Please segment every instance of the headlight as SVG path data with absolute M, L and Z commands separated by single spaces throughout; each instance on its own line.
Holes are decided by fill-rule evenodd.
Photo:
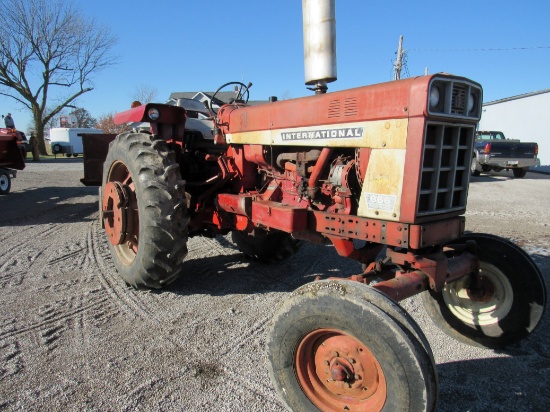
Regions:
M 476 99 L 474 94 L 472 93 L 470 93 L 468 97 L 467 112 L 469 113 L 473 112 L 472 111 L 475 107 Z
M 430 108 L 434 109 L 435 108 L 439 105 L 440 97 L 440 92 L 438 87 L 434 86 L 435 87 L 432 87 L 430 92 L 429 99 Z
M 482 98 L 482 89 L 478 84 L 463 78 L 456 78 L 446 75 L 435 77 L 430 83 L 426 103 L 429 115 L 469 118 L 478 118 L 480 115 L 480 109 Z
M 158 109 L 156 108 L 150 108 L 148 111 L 148 116 L 152 121 L 156 121 L 160 117 L 160 113 Z

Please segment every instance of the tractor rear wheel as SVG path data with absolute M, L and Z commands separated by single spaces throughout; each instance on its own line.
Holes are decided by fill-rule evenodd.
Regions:
M 311 411 L 319 410 L 326 411 L 435 411 L 437 396 L 437 376 L 435 364 L 428 342 L 415 322 L 400 306 L 385 295 L 364 284 L 345 280 L 340 281 L 328 280 L 310 283 L 296 290 L 288 300 L 284 301 L 276 313 L 268 330 L 267 346 L 269 371 L 273 383 L 279 395 L 290 410 Z
M 101 212 L 103 222 L 117 271 L 126 282 L 135 287 L 160 288 L 176 280 L 180 275 L 183 260 L 187 253 L 187 230 L 188 218 L 183 182 L 174 155 L 165 142 L 148 134 L 132 133 L 125 133 L 120 135 L 111 143 L 105 163 L 103 180 Z
M 232 239 L 242 253 L 243 252 L 248 257 L 263 263 L 274 263 L 285 259 L 295 254 L 301 245 L 301 241 L 294 239 L 289 233 L 278 231 L 263 232 L 257 231 L 255 236 L 249 235 L 248 233 L 239 231 L 232 231 Z
M 498 348 L 517 342 L 531 334 L 539 323 L 545 310 L 546 300 L 546 287 L 540 270 L 525 251 L 506 240 L 490 234 L 468 234 L 454 243 L 463 243 L 469 240 L 474 240 L 479 248 L 480 270 L 479 277 L 474 284 L 470 276 L 445 285 L 441 292 L 427 291 L 421 294 L 424 307 L 436 325 L 447 334 L 461 342 L 475 346 Z

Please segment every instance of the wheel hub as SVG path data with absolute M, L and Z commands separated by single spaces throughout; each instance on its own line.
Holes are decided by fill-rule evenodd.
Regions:
M 127 186 L 115 181 L 116 182 L 108 182 L 105 186 L 103 193 L 102 206 L 103 221 L 108 238 L 111 244 L 116 245 L 122 244 L 125 240 L 126 235 L 129 231 L 129 223 L 131 220 L 129 215 L 132 211 L 128 207 L 131 189 Z
M 312 332 L 303 339 L 296 353 L 296 374 L 302 388 L 307 397 L 318 407 L 323 410 L 331 409 L 340 410 L 381 410 L 385 403 L 386 397 L 386 384 L 384 375 L 378 362 L 368 348 L 355 338 L 342 332 L 328 329 L 323 329 Z
M 501 270 L 495 266 L 487 262 L 482 261 L 480 265 L 480 271 L 479 278 L 475 280 L 473 284 L 471 278 L 464 278 L 452 283 L 446 285 L 442 292 L 442 296 L 445 303 L 449 310 L 460 320 L 464 323 L 475 327 L 480 326 L 497 325 L 511 310 L 514 299 L 514 293 L 511 285 L 509 281 Z
M 487 278 L 483 276 L 479 276 L 475 281 L 473 285 L 472 284 L 466 289 L 468 297 L 474 302 L 489 302 L 493 298 L 495 291 L 494 285 Z
M 330 363 L 330 373 L 332 381 L 342 381 L 349 382 L 354 374 L 353 366 L 344 358 L 338 357 L 334 357 Z

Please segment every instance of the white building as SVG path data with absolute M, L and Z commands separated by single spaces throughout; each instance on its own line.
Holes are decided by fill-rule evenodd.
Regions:
M 524 142 L 534 142 L 538 143 L 540 164 L 545 167 L 540 169 L 550 170 L 550 129 L 546 124 L 547 116 L 550 116 L 550 89 L 539 91 L 506 98 L 486 103 L 483 104 L 482 116 L 479 125 L 479 130 L 498 130 L 503 132 L 507 138 L 514 139 L 518 139 Z

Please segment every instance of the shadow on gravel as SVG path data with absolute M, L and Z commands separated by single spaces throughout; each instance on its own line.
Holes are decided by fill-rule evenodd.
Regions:
M 184 273 L 180 279 L 169 287 L 166 291 L 185 296 L 197 294 L 207 294 L 215 296 L 238 294 L 249 294 L 275 292 L 290 292 L 307 283 L 314 281 L 317 275 L 322 278 L 333 277 L 345 277 L 362 272 L 359 263 L 341 257 L 337 254 L 332 246 L 324 246 L 305 243 L 295 255 L 281 262 L 270 264 L 260 263 L 250 259 L 238 251 L 234 245 L 224 239 L 220 241 L 223 247 L 234 249 L 236 253 L 229 255 L 217 255 L 193 259 L 185 260 L 183 269 Z
M 550 393 L 547 388 L 550 383 L 550 361 L 548 357 L 528 356 L 478 359 L 474 360 L 456 362 L 438 365 L 438 369 L 440 386 L 439 391 L 438 412 L 453 412 L 474 411 L 478 412 L 511 411 L 546 411 L 550 402 Z
M 498 352 L 503 357 L 458 361 L 438 365 L 438 371 L 440 387 L 439 394 L 438 412 L 473 411 L 479 412 L 508 411 L 546 411 L 550 402 L 550 393 L 548 389 L 550 382 L 550 320 L 547 312 L 536 330 L 529 338 Z
M 50 223 L 69 223 L 94 219 L 90 215 L 98 210 L 97 197 L 97 187 L 53 187 L 45 187 L 31 188 L 12 192 L 6 196 L 0 196 L 0 227 L 7 226 L 20 226 Z M 82 202 L 79 197 L 94 196 L 89 202 Z
M 72 157 L 70 158 L 59 156 L 56 158 L 46 158 L 42 157 L 40 160 L 40 163 L 45 164 L 68 164 L 83 163 L 83 158 L 81 154 L 79 157 L 75 158 Z M 32 160 L 27 159 L 26 162 L 28 164 L 33 164 Z

